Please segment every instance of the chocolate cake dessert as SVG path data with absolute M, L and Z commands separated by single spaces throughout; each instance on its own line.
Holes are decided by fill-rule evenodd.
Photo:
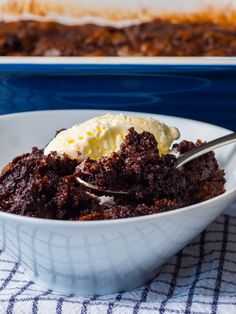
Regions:
M 98 220 L 124 218 L 153 214 L 168 211 L 207 200 L 223 193 L 225 180 L 224 171 L 220 169 L 213 152 L 203 155 L 188 163 L 180 169 L 176 169 L 177 159 L 174 154 L 168 154 L 160 155 L 158 149 L 157 142 L 153 134 L 145 131 L 141 133 L 136 132 L 134 128 L 130 128 L 128 133 L 118 151 L 113 153 L 108 157 L 103 157 L 97 160 L 87 158 L 82 161 L 74 160 L 65 155 L 59 156 L 55 152 L 45 155 L 43 149 L 33 148 L 31 153 L 25 154 L 16 158 L 4 168 L 0 177 L 0 209 L 5 212 L 33 217 L 69 220 Z M 124 196 L 111 195 L 104 201 L 101 196 L 81 185 L 78 181 L 79 177 L 100 188 L 115 191 L 119 190 L 129 192 Z M 186 140 L 174 145 L 174 151 L 182 154 L 202 144 L 201 140 L 194 144 Z
M 236 56 L 236 29 L 235 24 L 221 24 L 202 20 L 173 22 L 169 20 L 161 19 L 157 19 L 150 22 L 143 23 L 126 27 L 118 28 L 107 26 L 91 25 L 93 24 L 70 26 L 52 22 L 22 21 L 13 22 L 0 22 L 0 55 L 3 56 Z

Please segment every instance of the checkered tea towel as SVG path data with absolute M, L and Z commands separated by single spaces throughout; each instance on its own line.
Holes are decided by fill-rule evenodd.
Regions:
M 190 314 L 219 313 L 223 314 L 236 313 L 236 218 L 228 215 L 222 215 L 190 244 L 167 262 L 154 280 L 145 286 L 129 292 L 103 296 L 95 296 L 88 298 L 72 295 L 64 295 L 44 289 L 30 281 L 25 277 L 23 269 L 4 252 L 0 253 L 0 313 L 28 313 L 49 314 L 54 313 L 59 314 L 64 313 L 68 314 L 79 313 L 83 314 L 96 313 L 118 314 L 157 313 L 183 313 Z

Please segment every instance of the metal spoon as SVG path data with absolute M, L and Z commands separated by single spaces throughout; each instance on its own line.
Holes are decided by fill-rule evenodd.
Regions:
M 181 167 L 182 166 L 192 160 L 213 150 L 226 145 L 236 142 L 236 133 L 232 133 L 230 134 L 229 134 L 211 141 L 204 144 L 200 146 L 193 150 L 187 152 L 183 154 L 178 157 L 177 168 Z
M 180 168 L 181 167 L 192 160 L 213 150 L 220 147 L 236 142 L 236 133 L 232 133 L 227 135 L 211 141 L 204 144 L 198 147 L 179 156 L 178 159 L 176 168 Z M 110 195 L 128 195 L 129 193 L 130 192 L 120 191 L 115 191 L 102 189 L 95 185 L 93 185 L 85 181 L 78 177 L 77 178 L 78 182 L 84 186 L 92 190 L 94 190 L 98 192 Z

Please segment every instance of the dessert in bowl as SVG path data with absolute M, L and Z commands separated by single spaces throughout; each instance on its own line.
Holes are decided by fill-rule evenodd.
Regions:
M 5 212 L 33 217 L 72 220 L 93 220 L 127 218 L 162 212 L 190 205 L 207 200 L 224 193 L 224 171 L 219 166 L 213 152 L 197 158 L 180 169 L 177 169 L 177 158 L 174 154 L 181 155 L 202 145 L 200 139 L 195 143 L 185 140 L 171 147 L 173 140 L 179 139 L 179 132 L 177 128 L 168 126 L 153 118 L 131 116 L 106 114 L 75 125 L 68 129 L 58 131 L 56 136 L 44 149 L 34 148 L 31 153 L 27 153 L 17 157 L 5 166 L 0 177 L 0 208 Z M 96 192 L 81 184 L 81 179 L 97 188 Z
M 6 165 L 13 157 L 29 150 L 31 146 L 48 147 L 43 151 L 35 149 L 32 153 L 18 158 L 3 171 L 0 185 L 7 195 L 14 184 L 18 185 L 9 198 L 1 201 L 5 208 L 0 214 L 4 248 L 25 267 L 27 274 L 36 282 L 59 291 L 88 294 L 103 294 L 132 289 L 153 278 L 159 268 L 169 257 L 180 249 L 209 224 L 235 197 L 236 177 L 234 171 L 234 146 L 222 148 L 217 153 L 217 162 L 212 152 L 192 162 L 197 162 L 184 178 L 177 175 L 174 167 L 175 157 L 169 153 L 170 142 L 178 137 L 178 130 L 159 125 L 161 131 L 170 136 L 169 143 L 163 151 L 158 152 L 156 137 L 147 130 L 141 132 L 134 127 L 121 134 L 119 128 L 110 134 L 121 146 L 111 150 L 106 158 L 92 155 L 93 150 L 80 151 L 77 158 L 66 156 L 64 152 L 55 149 L 56 145 L 64 140 L 70 145 L 76 146 L 75 138 L 71 138 L 71 129 L 62 131 L 47 145 L 53 131 L 78 123 L 103 113 L 88 111 L 53 111 L 21 114 L 2 117 L 0 125 L 2 147 L 5 147 L 1 162 L 2 166 Z M 178 118 L 153 115 L 158 120 L 177 127 L 180 131 L 182 138 L 195 142 L 198 138 L 208 140 L 227 134 L 227 130 L 195 121 Z M 99 185 L 115 189 L 122 187 L 126 189 L 133 188 L 130 199 L 105 199 L 102 204 L 97 201 L 98 197 L 82 191 L 75 179 L 75 174 Z M 29 186 L 22 188 L 23 180 L 14 170 L 27 173 L 31 190 L 42 191 L 43 183 L 51 194 L 57 207 L 53 209 L 45 192 L 40 200 L 42 207 L 35 210 L 32 198 L 37 202 L 40 194 L 30 194 Z M 184 199 L 183 189 L 190 188 L 190 182 L 205 187 L 198 193 L 190 189 L 187 194 L 192 197 Z M 206 166 L 214 172 L 202 181 L 194 181 Z M 189 142 L 184 142 L 174 147 L 178 150 L 189 149 Z M 90 139 L 94 137 L 93 130 L 88 131 L 84 125 L 82 130 L 89 133 Z M 171 178 L 172 182 L 162 179 L 172 174 L 176 174 Z M 45 164 L 51 167 L 49 177 L 44 176 L 48 169 Z M 68 162 L 70 173 L 63 173 Z M 181 183 L 184 179 L 189 183 L 185 186 Z M 50 177 L 54 183 L 47 186 Z M 159 188 L 167 182 L 164 191 Z M 17 182 L 10 181 L 14 174 Z M 162 168 L 172 170 L 163 173 Z M 222 168 L 225 169 L 226 184 Z M 65 206 L 64 200 L 71 201 Z M 155 162 L 159 170 L 155 172 Z M 53 171 L 57 171 L 57 181 Z M 80 220 L 98 220 L 96 221 L 78 221 Z M 92 156 L 83 156 L 83 152 L 87 154 Z M 41 202 L 44 196 L 45 205 Z M 192 202 L 193 196 L 197 198 Z M 48 219 L 34 218 L 43 217 Z M 57 168 L 61 169 L 59 174 Z

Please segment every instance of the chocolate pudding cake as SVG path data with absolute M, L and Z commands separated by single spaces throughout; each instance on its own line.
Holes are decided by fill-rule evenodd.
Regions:
M 148 22 L 119 28 L 89 24 L 72 26 L 60 24 L 55 22 L 22 21 L 12 22 L 0 22 L 0 55 L 3 56 L 109 56 L 236 56 L 236 27 L 234 23 L 216 23 L 199 18 L 193 21 L 189 20 L 173 21 L 165 19 L 158 19 Z
M 220 169 L 213 152 L 203 155 L 188 163 L 180 169 L 176 169 L 177 157 L 172 153 L 160 154 L 155 136 L 149 132 L 145 131 L 138 133 L 134 128 L 130 128 L 119 149 L 107 157 L 102 157 L 96 160 L 88 157 L 82 161 L 69 158 L 66 154 L 58 155 L 55 151 L 45 155 L 43 149 L 33 148 L 32 152 L 17 157 L 3 169 L 0 179 L 0 205 L 1 211 L 14 214 L 51 219 L 76 220 L 99 220 L 125 218 L 159 213 L 198 203 L 207 200 L 224 193 L 224 170 Z M 103 189 L 108 189 L 114 191 L 126 191 L 128 195 L 106 195 L 105 201 L 101 194 L 90 190 L 78 182 L 78 177 Z M 183 141 L 178 144 L 173 145 L 173 152 L 182 154 L 202 144 L 201 140 L 196 142 Z

